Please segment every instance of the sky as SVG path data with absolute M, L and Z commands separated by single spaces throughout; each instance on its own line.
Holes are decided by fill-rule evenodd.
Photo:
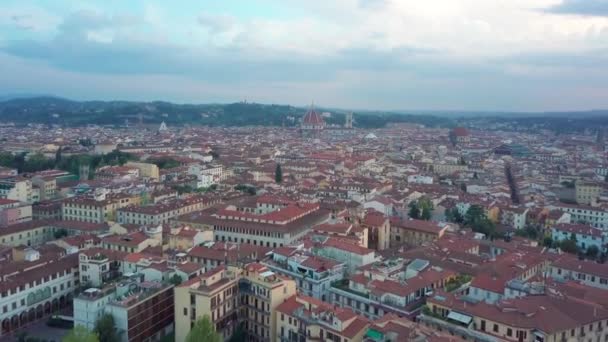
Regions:
M 586 110 L 608 108 L 608 0 L 200 0 L 97 0 L 1 0 L 0 5 L 0 94 L 50 94 L 78 100 L 163 100 L 184 103 L 226 103 L 242 101 L 299 105 L 314 103 L 325 106 L 356 109 L 401 110 L 544 111 Z

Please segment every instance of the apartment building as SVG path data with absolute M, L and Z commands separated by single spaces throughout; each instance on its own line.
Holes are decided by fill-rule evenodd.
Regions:
M 268 342 L 275 341 L 274 337 L 277 336 L 277 307 L 288 298 L 296 294 L 296 284 L 294 280 L 282 277 L 271 271 L 265 266 L 259 263 L 253 263 L 245 266 L 239 287 L 241 301 L 240 316 L 244 322 L 244 327 L 249 337 L 249 341 L 256 342 Z
M 431 266 L 428 261 L 419 259 L 409 261 L 398 258 L 375 263 L 352 275 L 340 282 L 333 283 L 330 289 L 331 302 L 341 307 L 352 309 L 356 313 L 372 319 L 377 319 L 388 313 L 393 313 L 403 317 L 413 318 L 417 315 L 428 294 L 437 289 L 443 288 L 450 280 L 456 277 L 455 272 Z
M 151 163 L 133 162 L 126 162 L 125 166 L 137 168 L 139 171 L 139 176 L 145 179 L 148 179 L 158 181 L 160 177 L 159 169 L 157 165 Z
M 575 182 L 575 190 L 576 202 L 581 205 L 589 205 L 595 203 L 603 190 L 602 184 L 598 182 L 593 182 L 579 180 Z
M 576 257 L 571 255 L 564 255 L 553 262 L 549 268 L 548 275 L 557 280 L 566 281 L 571 280 L 582 283 L 589 286 L 608 290 L 608 269 L 607 265 L 588 260 L 580 260 Z
M 277 335 L 272 339 L 275 341 L 292 341 L 296 342 L 303 341 L 307 342 L 318 341 L 338 341 L 361 342 L 365 340 L 365 336 L 370 325 L 370 321 L 364 317 L 357 314 L 351 310 L 346 308 L 337 308 L 327 303 L 314 298 L 301 295 L 294 295 L 286 300 L 277 307 L 276 323 L 277 327 Z
M 294 247 L 279 247 L 273 251 L 272 259 L 267 261 L 261 262 L 272 271 L 290 278 L 296 281 L 298 292 L 301 294 L 325 301 L 329 299 L 328 292 L 332 283 L 341 280 L 344 276 L 346 267 L 345 263 L 322 257 L 306 254 Z
M 32 180 L 20 177 L 9 177 L 7 178 L 0 178 L 0 198 L 14 200 L 27 203 L 32 203 L 33 199 Z
M 599 252 L 604 251 L 608 242 L 608 232 L 602 230 L 585 224 L 575 224 L 561 223 L 563 224 L 558 224 L 551 227 L 551 236 L 554 242 L 555 241 L 569 240 L 571 237 L 575 237 L 577 246 L 583 251 L 591 246 L 595 246 Z
M 174 302 L 173 285 L 163 283 L 155 281 L 141 281 L 141 278 L 131 277 L 117 283 L 108 285 L 102 288 L 89 288 L 74 299 L 74 311 L 75 325 L 83 325 L 92 331 L 97 320 L 104 314 L 109 314 L 113 316 L 120 342 L 157 341 L 170 334 L 174 331 Z
M 20 202 L 15 200 L 3 199 L 0 198 L 0 227 L 3 227 L 15 224 L 31 221 L 32 219 L 32 205 Z
M 117 209 L 133 205 L 138 205 L 142 201 L 140 196 L 124 194 L 117 195 L 101 196 L 96 198 L 80 196 L 69 198 L 64 200 L 62 206 L 62 216 L 64 220 L 69 220 L 96 223 L 102 223 L 108 221 L 114 221 Z
M 444 223 L 404 218 L 393 218 L 391 221 L 391 246 L 400 246 L 405 243 L 414 246 L 420 245 L 426 242 L 432 242 L 442 237 L 448 229 L 448 225 Z
M 175 341 L 184 341 L 196 321 L 207 314 L 214 325 L 217 332 L 222 336 L 223 340 L 228 340 L 238 325 L 239 295 L 239 289 L 240 269 L 223 266 L 219 266 L 199 276 L 193 278 L 175 287 L 175 305 L 174 309 L 175 325 Z
M 36 175 L 31 178 L 32 186 L 39 189 L 39 201 L 51 200 L 57 198 L 57 186 L 56 177 L 52 175 Z
M 568 205 L 562 204 L 557 208 L 571 215 L 571 222 L 575 222 L 588 224 L 596 228 L 604 230 L 608 230 L 608 211 L 601 207 L 582 206 L 574 205 Z

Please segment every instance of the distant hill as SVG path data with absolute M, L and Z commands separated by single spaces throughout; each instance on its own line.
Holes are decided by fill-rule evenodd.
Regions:
M 141 117 L 145 124 L 159 124 L 163 121 L 170 125 L 195 124 L 213 126 L 280 126 L 295 127 L 307 109 L 286 105 L 247 103 L 243 102 L 228 104 L 176 104 L 168 102 L 92 101 L 74 101 L 57 97 L 43 96 L 44 97 L 15 98 L 0 102 L 0 119 L 5 122 L 58 124 L 75 126 L 88 124 L 123 125 L 127 120 L 131 124 L 137 123 Z M 380 112 L 362 112 L 354 114 L 355 125 L 359 127 L 383 127 L 390 122 L 409 122 L 423 124 L 430 126 L 452 125 L 451 120 L 431 115 L 416 115 Z M 328 124 L 343 124 L 345 111 L 331 110 L 332 116 L 326 119 Z M 318 111 L 326 111 L 322 107 Z
M 0 102 L 0 121 L 20 124 L 35 123 L 56 124 L 74 126 L 90 124 L 113 125 L 136 124 L 141 117 L 144 124 L 159 124 L 163 121 L 172 126 L 185 125 L 189 124 L 226 127 L 233 126 L 275 126 L 296 127 L 308 108 L 286 105 L 249 103 L 243 102 L 228 104 L 178 104 L 160 101 L 148 102 L 114 101 L 76 101 L 52 96 L 24 97 L 16 97 Z M 594 130 L 600 127 L 608 127 L 608 110 L 577 112 L 546 112 L 542 113 L 449 111 L 415 111 L 411 112 L 365 111 L 354 111 L 355 126 L 363 128 L 379 128 L 391 123 L 409 123 L 420 124 L 430 127 L 454 127 L 458 125 L 483 128 L 493 127 L 505 129 L 529 130 L 548 129 L 563 132 L 588 129 Z M 326 120 L 328 124 L 343 124 L 347 110 L 318 108 L 320 112 L 328 111 L 332 113 Z

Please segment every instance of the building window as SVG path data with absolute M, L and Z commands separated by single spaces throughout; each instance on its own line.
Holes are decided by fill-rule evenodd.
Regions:
M 507 336 L 511 337 L 512 335 L 512 330 L 513 329 L 509 328 L 507 330 Z
M 188 314 L 188 309 L 187 308 L 183 308 L 183 312 L 184 316 L 187 316 Z

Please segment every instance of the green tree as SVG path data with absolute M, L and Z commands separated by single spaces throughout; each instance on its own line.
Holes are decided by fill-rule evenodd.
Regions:
M 420 217 L 420 209 L 419 209 L 417 201 L 412 201 L 409 205 L 409 207 L 410 209 L 408 214 L 410 218 L 415 219 L 419 219 Z
M 59 147 L 56 152 L 55 157 L 55 166 L 59 164 L 61 162 L 62 156 L 62 147 Z
M 485 211 L 480 205 L 471 205 L 467 211 L 465 215 L 464 220 L 466 224 L 470 225 L 476 222 L 478 222 L 486 218 Z
M 600 251 L 599 252 L 599 248 L 595 245 L 590 245 L 592 246 L 587 247 L 586 252 L 587 257 L 595 259 L 598 255 Z
M 276 165 L 275 174 L 275 182 L 280 184 L 281 183 L 283 179 L 283 175 L 281 165 L 277 163 Z
M 194 326 L 189 333 L 186 338 L 186 342 L 198 342 L 202 341 L 209 342 L 222 342 L 222 337 L 216 332 L 210 317 L 206 315 L 201 318 L 197 320 Z
M 461 183 L 460 186 L 461 191 L 465 192 L 466 194 L 467 190 L 467 185 L 465 183 Z
M 553 239 L 551 237 L 547 236 L 543 239 L 543 246 L 550 248 L 553 246 Z
M 170 283 L 176 286 L 182 283 L 183 280 L 181 276 L 177 274 L 174 274 L 169 280 Z
M 57 230 L 53 233 L 55 239 L 60 239 L 64 237 L 68 236 L 68 232 L 67 229 L 63 228 L 61 228 Z
M 574 254 L 578 253 L 579 249 L 578 248 L 576 239 L 563 239 L 559 244 L 560 249 L 565 252 L 568 253 Z
M 99 338 L 99 342 L 113 342 L 119 340 L 118 332 L 115 325 L 114 317 L 110 314 L 106 313 L 100 317 L 97 321 L 95 325 L 94 332 Z
M 431 209 L 427 207 L 423 207 L 422 212 L 420 216 L 421 219 L 427 221 L 431 219 L 432 215 L 432 213 Z
M 95 333 L 91 332 L 85 327 L 81 325 L 76 325 L 62 340 L 62 342 L 100 342 L 98 337 Z

